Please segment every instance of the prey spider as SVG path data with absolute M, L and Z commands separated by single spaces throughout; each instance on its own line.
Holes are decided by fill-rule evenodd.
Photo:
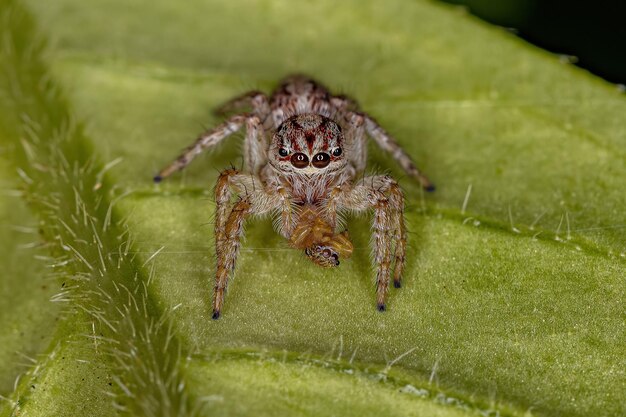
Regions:
M 274 213 L 277 232 L 287 239 L 291 247 L 304 251 L 305 255 L 316 264 L 323 267 L 339 266 L 339 258 L 349 258 L 354 249 L 346 231 L 340 231 L 338 218 L 347 212 L 373 211 L 373 252 L 376 271 L 376 301 L 379 312 L 386 310 L 386 296 L 391 276 L 395 287 L 399 289 L 405 261 L 406 242 L 403 193 L 395 180 L 388 175 L 360 176 L 366 167 L 367 136 L 373 138 L 380 148 L 390 153 L 404 170 L 428 191 L 435 189 L 426 176 L 421 173 L 398 143 L 367 114 L 359 111 L 356 102 L 344 96 L 331 95 L 324 86 L 305 76 L 295 75 L 285 78 L 270 97 L 258 91 L 251 91 L 229 101 L 218 112 L 228 114 L 248 108 L 250 112 L 232 115 L 220 125 L 204 133 L 175 160 L 153 178 L 157 182 L 184 168 L 202 151 L 216 145 L 228 136 L 245 127 L 244 154 L 244 167 L 242 171 L 232 168 L 221 172 L 215 188 L 215 243 L 217 260 L 212 319 L 218 319 L 222 313 L 226 286 L 235 266 L 245 221 L 249 216 Z

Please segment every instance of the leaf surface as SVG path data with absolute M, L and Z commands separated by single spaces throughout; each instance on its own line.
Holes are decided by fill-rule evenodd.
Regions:
M 276 407 L 286 414 L 307 415 L 352 409 L 355 414 L 416 409 L 431 415 L 473 414 L 492 408 L 509 415 L 621 415 L 624 410 L 626 347 L 624 260 L 626 251 L 626 129 L 623 122 L 626 100 L 615 88 L 453 8 L 429 2 L 302 2 L 273 1 L 187 2 L 94 0 L 88 7 L 74 0 L 25 2 L 54 46 L 46 68 L 67 95 L 66 110 L 85 125 L 84 142 L 101 165 L 116 161 L 106 174 L 110 187 L 101 197 L 115 204 L 115 216 L 126 219 L 133 238 L 133 263 L 150 282 L 149 298 L 157 311 L 166 311 L 184 353 L 192 355 L 181 374 L 190 398 L 208 398 L 207 414 L 233 415 L 264 414 Z M 353 258 L 332 271 L 317 269 L 276 235 L 267 219 L 250 221 L 222 320 L 210 321 L 213 257 L 211 192 L 219 170 L 241 161 L 241 135 L 194 162 L 187 171 L 155 187 L 150 177 L 202 131 L 220 121 L 210 111 L 229 98 L 255 87 L 269 92 L 280 78 L 292 72 L 306 72 L 336 91 L 350 94 L 393 135 L 437 184 L 437 192 L 426 195 L 407 179 L 400 180 L 407 197 L 407 220 L 410 236 L 404 288 L 390 292 L 389 311 L 376 313 L 369 255 L 369 218 L 352 219 L 347 223 L 356 248 Z M 370 169 L 402 176 L 393 161 L 372 148 Z M 423 399 L 401 390 L 407 386 L 430 391 Z M 63 330 L 50 337 L 61 340 L 81 330 Z M 445 406 L 439 398 L 453 398 L 465 406 Z M 36 286 L 42 272 L 23 272 Z M 80 401 L 77 392 L 67 392 L 67 402 Z M 89 369 L 80 368 L 66 378 L 78 378 Z M 83 348 L 77 356 L 89 360 L 92 351 Z M 45 405 L 49 398 L 36 393 L 30 396 Z M 5 324 L 22 325 L 21 320 L 7 316 Z M 47 351 L 31 342 L 21 349 Z M 103 391 L 112 371 L 104 369 Z M 5 128 L 6 143 L 17 144 Z M 24 306 L 25 315 L 38 309 Z

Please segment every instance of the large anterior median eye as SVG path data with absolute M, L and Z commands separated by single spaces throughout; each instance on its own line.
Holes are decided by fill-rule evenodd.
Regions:
M 292 155 L 291 159 L 291 163 L 294 167 L 299 168 L 304 168 L 309 165 L 309 160 L 307 156 L 305 154 L 301 153 L 296 153 Z
M 313 159 L 312 163 L 314 167 L 319 168 L 323 168 L 327 166 L 329 164 L 330 160 L 330 156 L 326 153 L 317 153 L 313 158 Z

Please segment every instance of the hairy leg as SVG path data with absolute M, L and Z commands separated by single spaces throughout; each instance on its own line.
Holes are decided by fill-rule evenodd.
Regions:
M 393 276 L 395 288 L 400 288 L 401 284 L 402 276 L 404 269 L 406 253 L 406 229 L 404 219 L 404 196 L 397 183 L 392 179 L 388 182 L 389 190 L 389 198 L 390 204 L 394 218 L 392 222 L 394 233 L 393 238 L 395 246 L 394 259 L 394 272 Z
M 232 196 L 231 185 L 231 181 L 235 176 L 239 175 L 235 169 L 230 169 L 222 172 L 217 182 L 215 192 L 216 209 L 215 216 L 215 246 L 217 262 L 216 277 L 214 289 L 213 308 L 213 313 L 212 318 L 217 320 L 220 316 L 224 301 L 224 294 L 228 281 L 229 275 L 234 268 L 235 263 L 241 236 L 243 232 L 243 223 L 247 209 L 245 205 L 240 205 L 237 211 L 233 210 L 229 211 L 230 201 Z M 232 213 L 235 213 L 235 217 L 231 219 Z M 228 231 L 226 225 L 229 224 Z
M 357 172 L 361 172 L 365 169 L 367 161 L 367 145 L 365 133 L 365 118 L 361 115 L 357 113 L 348 113 L 349 120 L 348 121 L 350 127 L 346 135 L 347 142 L 350 147 L 351 161 Z
M 337 95 L 330 97 L 330 102 L 333 107 L 339 112 L 345 113 L 348 112 L 354 112 L 358 111 L 358 105 L 356 101 L 346 95 Z
M 252 108 L 254 114 L 260 117 L 262 121 L 270 114 L 269 98 L 263 93 L 257 90 L 253 90 L 236 97 L 228 101 L 215 110 L 215 114 L 222 116 L 235 111 L 240 111 L 246 108 Z
M 330 191 L 329 196 L 325 204 L 325 209 L 322 213 L 325 215 L 325 219 L 334 231 L 337 227 L 337 220 L 339 213 L 339 204 L 341 199 L 344 198 L 344 194 L 346 190 L 345 186 L 336 186 Z
M 258 174 L 260 169 L 267 164 L 267 140 L 264 129 L 259 117 L 255 116 L 251 116 L 246 121 L 246 136 L 244 142 L 244 151 L 245 165 L 248 171 L 256 175 Z
M 404 196 L 397 182 L 389 176 L 384 175 L 371 177 L 370 186 L 388 196 L 391 215 L 390 219 L 394 249 L 394 288 L 401 288 L 402 274 L 404 270 L 406 251 L 406 229 L 404 219 Z
M 350 162 L 354 167 L 356 172 L 362 172 L 365 168 L 367 160 L 367 145 L 365 133 L 365 118 L 361 113 L 357 112 L 358 108 L 358 104 L 348 96 L 342 95 L 330 97 L 330 103 L 333 110 L 332 117 L 337 120 L 342 120 L 347 125 L 346 138 L 346 147 L 350 149 L 345 153 L 350 156 Z
M 379 311 L 386 311 L 386 297 L 390 279 L 391 257 L 391 247 L 393 243 L 392 237 L 393 235 L 391 221 L 392 214 L 390 208 L 390 204 L 388 199 L 383 197 L 378 197 L 374 209 L 374 218 L 373 225 L 375 246 L 374 249 L 374 259 L 377 266 L 377 307 Z
M 282 186 L 278 186 L 276 189 L 276 196 L 279 200 L 280 216 L 279 215 L 280 223 L 274 226 L 281 235 L 287 238 L 291 235 L 295 226 L 294 221 L 296 213 L 296 208 L 287 190 Z
M 372 117 L 364 113 L 361 113 L 365 120 L 365 129 L 370 136 L 376 141 L 380 148 L 392 154 L 393 157 L 408 174 L 419 182 L 426 191 L 434 191 L 434 186 L 426 176 L 418 170 L 414 163 L 407 153 L 403 150 L 393 137 L 388 134 Z
M 426 176 L 418 170 L 412 160 L 394 139 L 370 116 L 366 113 L 359 111 L 357 103 L 353 100 L 346 96 L 333 96 L 330 100 L 331 104 L 336 112 L 338 117 L 343 117 L 346 122 L 353 126 L 351 130 L 355 131 L 354 139 L 357 152 L 354 152 L 356 160 L 354 162 L 358 172 L 365 168 L 367 146 L 363 130 L 376 141 L 380 148 L 392 154 L 393 157 L 410 176 L 415 179 L 428 191 L 434 191 L 434 186 Z
M 223 307 L 225 291 L 228 283 L 229 276 L 234 269 L 236 260 L 239 250 L 241 237 L 243 234 L 243 227 L 245 219 L 249 215 L 251 206 L 249 200 L 243 199 L 235 203 L 227 219 L 224 223 L 223 232 L 220 237 L 216 237 L 216 250 L 217 260 L 216 279 L 214 288 L 213 311 L 212 319 L 217 319 L 221 316 L 221 312 Z
M 154 181 L 158 182 L 175 172 L 181 170 L 185 167 L 198 155 L 204 150 L 214 146 L 230 135 L 241 129 L 241 128 L 251 116 L 246 114 L 236 115 L 231 117 L 223 123 L 212 129 L 204 133 L 175 160 L 163 169 L 154 177 Z
M 403 216 L 403 195 L 396 182 L 388 176 L 373 176 L 365 178 L 352 186 L 345 185 L 334 189 L 328 202 L 329 206 L 335 205 L 338 210 L 342 209 L 360 211 L 374 209 L 373 230 L 374 236 L 374 260 L 377 270 L 376 282 L 377 286 L 377 308 L 381 311 L 386 310 L 386 296 L 391 276 L 391 267 L 392 257 L 395 258 L 394 279 L 394 286 L 399 287 L 405 258 L 406 239 Z
M 240 174 L 236 169 L 229 169 L 222 172 L 217 182 L 215 190 L 216 209 L 215 216 L 215 243 L 217 264 L 216 269 L 216 277 L 214 289 L 213 310 L 212 318 L 217 319 L 221 316 L 228 280 L 234 269 L 243 234 L 244 222 L 249 215 L 262 214 L 278 209 L 285 211 L 286 204 L 271 191 L 268 192 L 258 178 L 251 175 Z M 236 192 L 241 198 L 231 206 L 231 200 Z

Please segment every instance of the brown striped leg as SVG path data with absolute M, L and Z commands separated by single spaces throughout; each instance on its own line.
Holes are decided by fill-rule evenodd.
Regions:
M 221 172 L 216 184 L 215 191 L 216 212 L 215 213 L 215 235 L 216 243 L 223 240 L 225 235 L 225 226 L 229 213 L 230 203 L 232 195 L 231 187 L 232 185 L 232 179 L 240 173 L 235 169 L 228 169 Z
M 243 226 L 248 215 L 262 214 L 281 209 L 283 214 L 291 209 L 291 199 L 286 195 L 281 194 L 280 190 L 268 192 L 258 179 L 258 178 L 248 174 L 242 174 L 234 169 L 229 169 L 222 172 L 219 177 L 215 189 L 215 199 L 216 203 L 215 222 L 216 275 L 213 304 L 213 319 L 218 319 L 221 315 L 224 302 L 224 297 L 229 278 L 234 269 L 240 246 L 240 241 L 243 234 Z M 240 199 L 231 208 L 231 201 L 235 191 L 240 195 Z
M 346 112 L 352 112 L 358 110 L 358 105 L 356 101 L 349 97 L 345 95 L 340 95 L 336 96 L 331 96 L 330 101 L 331 105 L 336 109 L 336 111 L 345 113 Z
M 374 257 L 377 268 L 377 275 L 376 279 L 377 287 L 377 309 L 380 311 L 386 311 L 386 299 L 390 278 L 392 237 L 391 224 L 391 219 L 392 215 L 389 200 L 383 197 L 379 197 L 374 208 L 374 219 L 373 226 L 375 247 L 374 248 Z
M 295 208 L 290 197 L 288 192 L 284 188 L 283 186 L 278 186 L 276 189 L 276 193 L 278 197 L 279 201 L 280 219 L 280 224 L 276 227 L 281 235 L 287 238 L 292 234 L 295 225 L 294 224 Z
M 396 245 L 393 253 L 395 236 L 404 236 L 403 231 L 398 231 L 399 219 L 402 215 L 402 194 L 394 180 L 386 176 L 374 176 L 365 178 L 353 187 L 334 188 L 333 204 L 336 204 L 338 210 L 347 210 L 362 211 L 374 208 L 373 230 L 374 238 L 374 259 L 376 270 L 376 295 L 377 307 L 379 311 L 386 311 L 386 298 L 391 276 L 391 267 L 392 257 L 396 257 L 396 267 L 394 271 L 394 283 L 399 280 L 404 259 L 404 245 Z M 386 196 L 385 192 L 389 193 L 389 197 Z
M 337 186 L 332 189 L 326 202 L 326 208 L 323 212 L 325 219 L 333 232 L 337 226 L 338 204 L 338 199 L 340 199 L 344 191 L 341 186 Z
M 391 209 L 393 213 L 393 221 L 392 225 L 394 233 L 393 237 L 395 248 L 394 275 L 394 288 L 400 288 L 405 263 L 406 249 L 406 229 L 404 219 L 404 197 L 397 183 L 394 180 L 389 186 L 389 197 Z
M 245 218 L 250 208 L 250 202 L 246 199 L 242 199 L 233 205 L 232 210 L 228 211 L 232 194 L 233 180 L 240 174 L 234 169 L 228 169 L 221 173 L 216 185 L 215 192 L 216 207 L 215 220 L 215 244 L 217 265 L 216 266 L 216 277 L 214 289 L 213 310 L 212 318 L 216 320 L 220 317 L 224 301 L 224 293 L 228 283 L 228 279 L 234 268 L 240 244 L 240 239 L 243 232 L 243 226 Z
M 261 116 L 261 119 L 270 114 L 269 98 L 264 93 L 254 90 L 245 93 L 228 101 L 215 110 L 215 114 L 222 116 L 235 111 L 240 111 L 246 108 L 252 108 L 254 114 Z
M 365 169 L 367 161 L 367 143 L 365 133 L 365 119 L 360 113 L 348 113 L 350 128 L 346 134 L 347 142 L 350 143 L 351 160 L 357 172 L 361 172 Z
M 174 161 L 163 169 L 154 177 L 154 181 L 158 182 L 175 172 L 181 170 L 185 167 L 198 155 L 204 150 L 214 146 L 233 133 L 239 130 L 245 124 L 247 119 L 252 116 L 246 115 L 234 115 L 223 123 L 212 129 L 204 133 Z
M 244 143 L 244 151 L 245 165 L 248 171 L 256 175 L 262 167 L 267 164 L 267 149 L 268 145 L 267 140 L 262 123 L 257 115 L 249 117 L 246 121 L 246 135 Z
M 376 142 L 380 148 L 392 154 L 392 157 L 397 161 L 407 174 L 418 181 L 426 191 L 433 191 L 435 188 L 426 175 L 420 172 L 409 156 L 400 146 L 393 137 L 392 137 L 371 117 L 364 113 L 360 113 L 365 119 L 365 130 Z
M 243 199 L 235 203 L 224 225 L 224 231 L 222 235 L 216 238 L 216 249 L 217 263 L 216 278 L 214 290 L 213 309 L 212 318 L 215 320 L 220 318 L 224 302 L 224 298 L 229 276 L 234 269 L 236 260 L 240 246 L 240 240 L 243 233 L 244 222 L 250 211 L 251 206 L 249 200 Z
M 376 176 L 371 178 L 371 187 L 383 193 L 388 196 L 389 204 L 390 226 L 390 233 L 392 240 L 392 244 L 394 247 L 394 272 L 393 276 L 395 289 L 401 287 L 402 274 L 404 270 L 406 251 L 406 230 L 404 220 L 404 196 L 399 186 L 395 180 L 389 176 Z

